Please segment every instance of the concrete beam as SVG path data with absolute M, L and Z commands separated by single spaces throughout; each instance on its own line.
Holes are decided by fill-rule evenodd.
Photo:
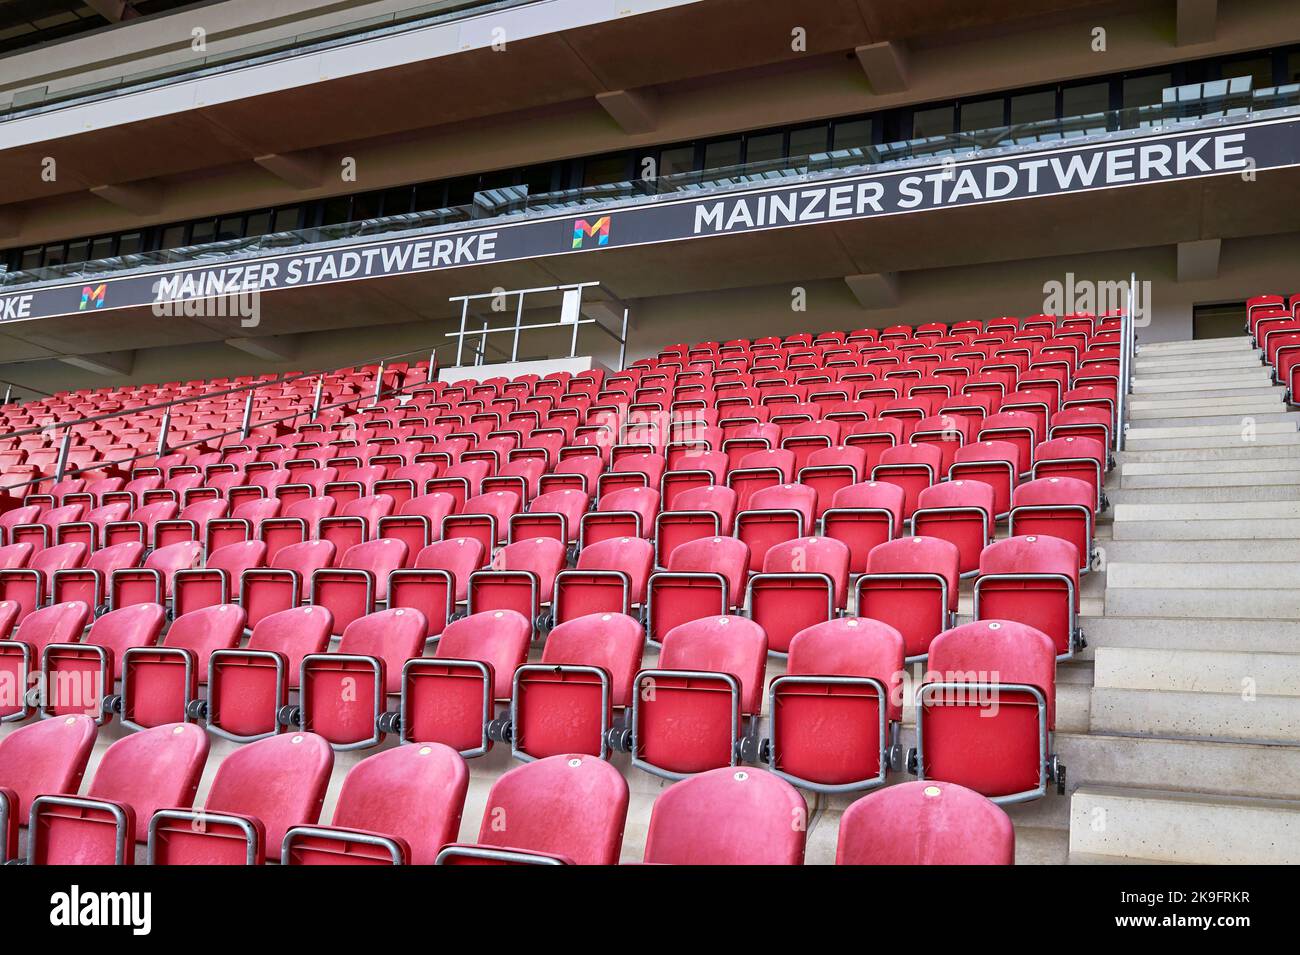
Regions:
M 292 359 L 296 354 L 300 343 L 297 335 L 284 335 L 253 338 L 238 338 L 226 339 L 224 343 L 228 346 L 257 358 L 269 361 L 280 361 Z
M 58 360 L 69 365 L 100 375 L 111 376 L 130 374 L 134 366 L 135 350 L 121 351 L 89 355 L 61 356 Z
M 1217 238 L 1177 243 L 1177 278 L 1179 282 L 1202 281 L 1218 278 L 1222 240 Z
M 126 184 L 110 184 L 92 187 L 89 192 L 108 202 L 136 215 L 153 215 L 161 209 L 162 193 L 161 187 L 156 183 L 148 181 L 140 181 Z
M 133 7 L 129 0 L 85 0 L 86 4 L 110 22 L 115 23 L 140 16 L 139 12 Z
M 844 281 L 863 309 L 877 309 L 895 307 L 900 303 L 901 297 L 899 286 L 899 277 L 897 272 L 845 276 Z
M 253 162 L 294 188 L 301 190 L 316 188 L 323 184 L 324 176 L 324 164 L 322 154 L 316 150 L 306 150 L 298 152 L 281 154 L 271 154 L 255 157 Z
M 603 92 L 596 95 L 597 102 L 627 134 L 639 134 L 651 132 L 656 128 L 658 99 L 656 94 L 651 90 L 622 90 Z
M 881 94 L 904 92 L 908 87 L 908 56 L 906 47 L 900 41 L 884 41 L 857 47 L 854 51 L 874 93 Z
M 21 209 L 15 208 L 0 208 L 0 238 L 8 239 L 16 237 L 19 233 L 23 219 L 23 213 Z
M 1217 0 L 1177 0 L 1176 46 L 1182 46 L 1209 42 L 1215 40 L 1217 21 Z

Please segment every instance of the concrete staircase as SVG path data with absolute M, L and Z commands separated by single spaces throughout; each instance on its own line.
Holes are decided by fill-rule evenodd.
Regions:
M 1088 627 L 1093 681 L 1083 762 L 1063 756 L 1076 787 L 1070 797 L 1068 859 L 1072 862 L 1255 863 L 1300 861 L 1300 520 L 1300 430 L 1248 337 L 1146 345 L 1136 355 L 1127 445 L 1107 491 L 1113 506 L 1110 540 L 1103 543 L 1106 582 L 1103 616 Z

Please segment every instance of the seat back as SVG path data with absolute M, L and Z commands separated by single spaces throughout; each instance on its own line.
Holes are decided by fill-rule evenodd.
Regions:
M 16 794 L 16 805 L 11 807 L 7 825 L 14 827 L 11 836 L 16 837 L 17 825 L 27 825 L 32 799 L 41 794 L 75 794 L 79 789 L 97 734 L 97 727 L 91 716 L 69 715 L 42 721 L 16 729 L 0 740 L 0 786 Z M 0 854 L 11 855 L 13 846 L 6 847 L 5 836 L 0 832 Z
M 638 621 L 624 614 L 610 613 L 594 613 L 572 619 L 556 626 L 547 636 L 541 663 L 555 666 L 595 666 L 606 670 L 610 676 L 611 706 L 617 708 L 629 705 L 634 677 L 641 663 L 645 631 Z
M 762 627 L 744 617 L 720 615 L 688 621 L 673 628 L 663 636 L 658 668 L 669 670 L 687 670 L 726 673 L 735 677 L 741 684 L 741 713 L 756 714 L 761 711 L 768 648 L 766 635 Z
M 483 565 L 485 547 L 479 540 L 471 538 L 449 538 L 431 544 L 420 551 L 415 564 L 416 569 L 432 569 L 447 570 L 452 576 L 458 602 L 466 599 L 469 576 Z
M 493 672 L 492 699 L 508 698 L 515 669 L 526 661 L 532 630 L 532 622 L 514 610 L 490 610 L 465 617 L 451 623 L 443 632 L 434 655 L 439 658 L 472 660 L 490 664 Z
M 139 603 L 106 613 L 94 621 L 83 643 L 90 646 L 97 646 L 111 651 L 115 679 L 121 676 L 122 655 L 128 648 L 152 646 L 157 643 L 166 620 L 166 609 L 160 605 L 152 603 Z M 109 692 L 108 688 L 103 688 L 102 693 Z
M 88 605 L 80 601 L 67 601 L 34 611 L 21 621 L 14 638 L 29 645 L 38 655 L 40 649 L 49 644 L 79 642 L 82 633 L 91 617 L 91 611 Z
M 208 735 L 201 727 L 189 723 L 175 723 L 154 727 L 119 739 L 103 753 L 87 796 L 124 802 L 133 808 L 136 822 L 135 840 L 146 841 L 151 817 L 157 809 L 177 807 L 184 808 L 192 807 L 209 751 Z
M 503 774 L 492 787 L 485 808 L 478 842 L 483 845 L 557 855 L 581 865 L 613 865 L 619 858 L 629 798 L 627 783 L 620 771 L 607 762 L 589 755 L 556 755 L 520 766 Z
M 372 613 L 351 622 L 344 631 L 338 647 L 338 653 L 371 656 L 384 661 L 388 694 L 400 692 L 402 666 L 408 660 L 421 655 L 425 644 L 427 623 L 422 613 L 417 610 L 405 608 L 394 608 Z
M 654 804 L 646 838 L 644 862 L 659 864 L 712 865 L 802 865 L 805 845 L 807 806 L 798 789 L 771 773 L 755 769 L 727 767 L 705 772 L 679 782 L 662 791 Z
M 934 781 L 912 781 L 884 788 L 855 801 L 841 816 L 835 863 L 845 865 L 1014 865 L 1015 845 L 1014 826 L 1005 811 L 979 793 L 956 784 Z
M 787 674 L 801 676 L 839 676 L 870 677 L 878 680 L 889 690 L 886 705 L 888 721 L 902 720 L 904 653 L 903 637 L 895 628 L 874 619 L 853 617 L 826 621 L 800 631 L 791 641 L 786 670 Z
M 729 537 L 714 537 L 690 541 L 675 548 L 668 557 L 668 570 L 677 573 L 702 573 L 721 574 L 727 582 L 730 603 L 734 606 L 743 596 L 744 585 L 749 565 L 749 547 L 743 541 Z

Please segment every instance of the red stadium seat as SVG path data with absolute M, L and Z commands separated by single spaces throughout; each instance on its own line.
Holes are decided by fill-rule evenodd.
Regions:
M 716 537 L 693 540 L 675 548 L 669 558 L 667 569 L 651 575 L 647 585 L 647 639 L 657 644 L 668 631 L 685 622 L 727 613 L 742 603 L 749 564 L 749 551 L 744 542 L 733 538 Z
M 333 622 L 332 635 L 340 636 L 352 622 L 374 612 L 377 603 L 386 603 L 388 599 L 390 574 L 404 567 L 407 559 L 407 550 L 404 542 L 387 537 L 353 545 L 336 567 L 323 567 L 312 571 L 310 587 L 312 604 L 327 609 Z
M 910 518 L 917 507 L 920 491 L 937 483 L 942 477 L 941 465 L 942 454 L 938 448 L 929 444 L 906 444 L 886 449 L 882 454 L 879 463 L 872 470 L 871 477 L 873 481 L 883 481 L 897 485 L 904 490 L 903 517 Z
M 509 518 L 507 540 L 513 542 L 542 537 L 553 538 L 565 543 L 577 542 L 581 519 L 588 509 L 589 499 L 585 493 L 576 489 L 566 488 L 541 494 L 533 500 L 526 513 L 515 514 Z
M 515 672 L 510 716 L 512 753 L 516 758 L 535 759 L 566 753 L 581 753 L 608 759 L 609 734 L 615 725 L 616 713 L 630 706 L 634 678 L 641 664 L 644 632 L 638 621 L 621 613 L 593 613 L 560 623 L 548 636 L 540 663 L 521 665 Z
M 50 601 L 53 576 L 61 571 L 74 570 L 81 567 L 87 555 L 86 544 L 75 542 L 46 547 L 37 552 L 23 568 L 0 570 L 0 600 L 15 602 L 19 605 L 18 620 Z
M 336 549 L 331 542 L 322 540 L 309 540 L 282 548 L 271 560 L 269 568 L 244 570 L 241 591 L 241 603 L 248 615 L 248 627 L 253 628 L 264 618 L 278 612 L 296 607 L 308 596 L 313 573 L 318 569 L 332 566 Z
M 596 510 L 581 514 L 579 526 L 579 549 L 610 539 L 626 537 L 649 537 L 653 534 L 661 500 L 659 492 L 653 489 L 644 487 L 632 487 L 604 495 L 598 503 Z
M 211 552 L 202 567 L 176 571 L 173 582 L 173 614 L 177 617 L 201 608 L 240 600 L 244 571 L 265 567 L 266 544 L 258 540 L 246 540 L 227 545 Z
M 438 854 L 437 864 L 538 865 L 570 864 L 589 865 L 614 865 L 620 854 L 629 798 L 627 783 L 619 771 L 596 757 L 562 753 L 514 768 L 497 779 L 489 793 L 477 844 L 450 844 Z
M 676 499 L 677 510 L 660 512 L 655 521 L 656 566 L 663 567 L 678 546 L 698 539 L 732 535 L 737 503 L 737 493 L 728 487 L 708 486 L 682 492 Z
M 419 610 L 426 620 L 426 639 L 436 638 L 451 621 L 458 604 L 467 600 L 469 579 L 472 573 L 483 565 L 484 551 L 481 542 L 468 538 L 454 538 L 434 543 L 423 549 L 417 557 L 414 568 L 393 571 L 389 576 L 388 603 L 390 607 L 406 607 Z
M 1084 481 L 1090 485 L 1093 491 L 1094 507 L 1097 512 L 1105 508 L 1106 501 L 1103 489 L 1107 460 L 1107 449 L 1092 438 L 1077 436 L 1069 436 L 1043 442 L 1036 447 L 1032 476 L 1036 479 L 1055 477 L 1071 478 Z
M 994 518 L 999 519 L 1006 517 L 1010 509 L 1012 493 L 1018 481 L 1021 469 L 1019 448 L 1010 442 L 981 440 L 964 446 L 956 452 L 953 463 L 948 470 L 947 476 L 950 481 L 961 480 L 982 482 L 990 486 L 994 494 Z
M 737 765 L 747 740 L 753 744 L 757 720 L 761 710 L 768 641 L 761 627 L 742 617 L 719 615 L 690 620 L 664 634 L 657 667 L 638 672 L 633 693 L 630 742 L 633 766 L 656 775 L 673 779 L 723 766 Z
M 1095 491 L 1087 482 L 1068 477 L 1044 477 L 1018 486 L 1014 494 L 1009 527 L 1011 536 L 1045 535 L 1058 537 L 1074 544 L 1080 559 L 1080 572 L 1088 571 L 1094 552 L 1094 515 Z
M 454 751 L 437 743 L 400 747 L 377 753 L 356 764 L 348 773 L 339 792 L 330 826 L 307 824 L 288 828 L 281 847 L 282 865 L 334 865 L 433 864 L 441 847 L 455 840 L 459 830 L 469 776 L 464 760 Z
M 403 668 L 400 713 L 400 730 L 402 742 L 441 742 L 470 758 L 490 751 L 493 741 L 488 734 L 488 724 L 492 721 L 495 701 L 509 698 L 513 672 L 526 661 L 531 637 L 531 621 L 509 609 L 472 614 L 448 625 L 441 635 L 434 657 L 410 659 Z
M 836 491 L 830 508 L 824 514 L 822 520 L 822 534 L 848 545 L 850 554 L 849 563 L 850 574 L 856 575 L 865 572 L 869 553 L 877 545 L 894 539 L 902 533 L 905 492 L 902 488 L 890 483 L 870 481 L 847 486 Z
M 749 577 L 745 606 L 746 614 L 762 627 L 767 635 L 769 652 L 785 654 L 795 634 L 815 624 L 832 620 L 845 608 L 849 573 L 849 547 L 833 538 L 801 537 L 775 545 L 766 552 L 761 572 Z
M 842 618 L 819 623 L 797 633 L 790 644 L 786 673 L 773 679 L 769 688 L 770 735 L 763 756 L 776 774 L 799 786 L 820 792 L 833 793 L 866 789 L 883 784 L 897 743 L 902 716 L 902 681 L 904 665 L 904 643 L 902 635 L 890 625 L 866 618 Z
M 977 573 L 980 553 L 993 536 L 995 507 L 993 488 L 977 480 L 952 480 L 922 490 L 918 500 L 918 508 L 912 517 L 911 528 L 913 535 L 933 537 L 950 541 L 958 548 L 958 566 L 962 577 Z
M 932 644 L 926 681 L 917 691 L 917 748 L 909 754 L 908 765 L 923 779 L 960 784 L 998 802 L 1019 802 L 1044 796 L 1050 781 L 1056 779 L 1059 791 L 1064 791 L 1064 771 L 1051 751 L 1055 711 L 1055 651 L 1051 639 L 1036 628 L 1012 621 L 984 619 L 939 634 Z
M 523 615 L 533 625 L 533 636 L 538 636 L 547 624 L 542 608 L 551 604 L 557 574 L 564 568 L 567 548 L 564 542 L 550 537 L 537 537 L 514 542 L 503 547 L 494 558 L 489 569 L 476 572 L 470 576 L 468 595 L 468 611 L 471 615 L 489 610 L 510 609 Z
M 813 488 L 817 494 L 816 517 L 820 519 L 827 509 L 831 508 L 835 492 L 857 483 L 867 474 L 867 454 L 861 447 L 833 446 L 813 451 L 807 458 L 806 463 L 798 472 L 798 480 L 800 484 Z
M 644 606 L 647 582 L 653 568 L 653 546 L 640 537 L 604 540 L 586 547 L 579 554 L 576 568 L 562 571 L 556 576 L 552 604 L 551 625 L 589 614 L 609 612 L 632 615 L 634 608 Z
M 803 865 L 806 834 L 807 805 L 797 789 L 770 772 L 726 767 L 703 773 L 670 786 L 655 801 L 646 838 L 644 862 L 654 864 L 701 865 Z
M 1086 646 L 1078 622 L 1080 592 L 1079 583 L 1080 558 L 1074 544 L 1055 536 L 1027 535 L 996 541 L 983 550 L 974 590 L 974 612 L 976 620 L 1001 619 L 1023 623 L 1045 634 L 1054 642 L 1059 658 L 1068 658 Z
M 420 551 L 437 540 L 442 531 L 442 521 L 453 512 L 455 500 L 450 494 L 437 492 L 409 498 L 403 503 L 398 514 L 382 517 L 378 522 L 377 537 L 400 540 L 407 545 L 408 566 L 412 565 Z
M 951 626 L 957 611 L 959 592 L 958 554 L 956 546 L 949 541 L 924 537 L 905 537 L 877 545 L 868 556 L 866 571 L 857 581 L 856 614 L 890 624 L 903 635 L 908 661 L 924 658 L 934 637 Z
M 166 611 L 160 604 L 142 603 L 111 611 L 96 619 L 84 639 L 47 643 L 42 650 L 40 664 L 43 692 L 40 707 L 41 716 L 52 717 L 78 713 L 94 714 L 97 722 L 102 723 L 111 718 L 112 708 L 105 705 L 105 698 L 112 695 L 115 682 L 121 678 L 124 653 L 133 647 L 152 647 L 157 643 L 166 620 Z
M 858 799 L 841 815 L 836 856 L 836 865 L 1014 865 L 1015 847 L 1015 828 L 1004 810 L 980 794 L 957 784 L 932 781 L 916 781 L 895 785 Z
M 27 693 L 32 675 L 39 671 L 45 647 L 49 645 L 74 643 L 79 640 L 91 617 L 91 608 L 81 601 L 70 601 L 52 605 L 33 612 L 24 619 L 10 640 L 0 641 L 0 683 L 12 688 L 17 697 L 11 699 L 8 692 L 0 701 L 0 722 L 22 721 L 31 716 L 35 709 Z
M 749 570 L 754 573 L 762 568 L 765 556 L 769 549 L 779 543 L 803 536 L 812 530 L 817 501 L 816 490 L 798 484 L 783 484 L 756 491 L 750 498 L 749 507 L 736 515 L 734 534 L 750 548 Z
M 97 727 L 93 719 L 83 715 L 72 715 L 63 718 L 39 722 L 16 730 L 0 739 L 0 863 L 13 861 L 17 856 L 19 827 L 27 825 L 34 800 L 41 795 L 75 795 L 78 791 L 96 739 Z
M 139 603 L 165 604 L 173 595 L 175 574 L 197 567 L 202 559 L 203 546 L 198 540 L 186 540 L 174 543 L 153 551 L 140 568 L 124 568 L 113 571 L 108 580 L 108 603 L 111 608 L 120 608 Z

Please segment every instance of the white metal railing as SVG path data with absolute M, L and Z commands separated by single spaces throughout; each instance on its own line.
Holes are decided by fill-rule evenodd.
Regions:
M 1127 304 L 1121 319 L 1120 352 L 1120 371 L 1116 399 L 1116 424 L 1114 436 L 1114 447 L 1116 452 L 1124 450 L 1126 423 L 1125 419 L 1131 387 L 1133 361 L 1136 353 L 1136 333 L 1134 321 L 1136 309 L 1137 283 L 1136 272 L 1130 274 L 1127 293 Z

